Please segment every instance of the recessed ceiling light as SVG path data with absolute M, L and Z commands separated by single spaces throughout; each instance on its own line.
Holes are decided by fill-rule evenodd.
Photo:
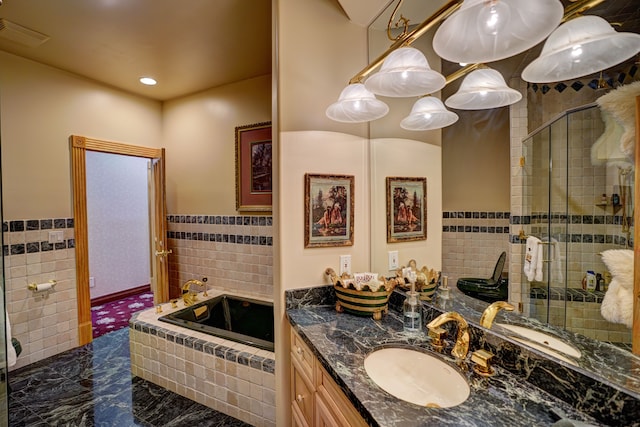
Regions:
M 142 77 L 138 80 L 143 84 L 148 85 L 156 85 L 157 83 L 158 82 L 154 79 L 150 77 Z

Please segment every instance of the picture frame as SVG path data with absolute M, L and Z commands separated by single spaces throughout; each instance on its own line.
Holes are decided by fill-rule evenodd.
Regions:
M 272 143 L 271 122 L 264 122 L 239 126 L 235 127 L 236 168 L 236 210 L 246 212 L 271 212 L 272 208 Z
M 304 232 L 305 238 L 304 244 L 305 248 L 344 246 L 352 246 L 354 233 L 354 176 L 346 175 L 334 175 L 312 174 L 306 173 L 305 178 L 305 228 Z
M 392 243 L 408 241 L 426 240 L 427 236 L 427 223 L 426 219 L 427 213 L 427 182 L 425 177 L 386 177 L 386 184 L 387 192 L 386 198 L 387 204 L 386 208 L 387 224 L 387 242 Z

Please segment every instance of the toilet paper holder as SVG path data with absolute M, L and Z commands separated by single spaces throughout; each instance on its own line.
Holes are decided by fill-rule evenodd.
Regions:
M 45 283 L 38 284 L 36 283 L 32 283 L 28 284 L 28 289 L 34 292 L 34 293 L 47 292 L 53 290 L 54 290 L 55 286 L 57 283 L 57 281 L 52 279 Z

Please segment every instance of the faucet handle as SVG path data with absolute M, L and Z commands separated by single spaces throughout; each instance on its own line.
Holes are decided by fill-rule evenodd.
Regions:
M 492 359 L 494 358 L 494 354 L 484 349 L 480 349 L 473 352 L 471 358 L 472 362 L 476 363 L 474 366 L 474 371 L 480 375 L 485 376 L 491 376 L 495 374 L 495 370 L 491 366 Z
M 432 344 L 437 350 L 441 350 L 444 346 L 444 339 L 447 333 L 445 329 L 441 327 L 428 327 L 428 335 L 431 339 Z

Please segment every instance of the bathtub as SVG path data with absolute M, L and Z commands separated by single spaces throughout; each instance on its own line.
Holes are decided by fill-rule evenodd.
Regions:
M 275 353 L 258 347 L 254 344 L 249 344 L 232 340 L 230 336 L 222 337 L 205 333 L 201 325 L 188 330 L 185 322 L 196 323 L 187 317 L 183 324 L 164 321 L 159 318 L 179 312 L 197 314 L 199 318 L 207 317 L 203 313 L 209 309 L 209 318 L 218 316 L 209 308 L 200 308 L 194 313 L 199 304 L 185 307 L 180 299 L 176 308 L 167 303 L 134 314 L 129 321 L 131 365 L 132 374 L 204 405 L 258 427 L 275 427 Z M 273 314 L 272 301 L 257 301 L 260 297 L 245 295 L 232 296 L 223 290 L 209 289 L 207 298 L 201 292 L 197 296 L 202 303 L 212 300 L 224 301 L 223 297 L 241 299 L 240 306 L 249 304 L 251 313 L 264 310 Z M 267 323 L 273 328 L 273 322 L 250 321 L 254 324 Z M 255 343 L 255 337 L 248 340 Z M 214 329 L 224 329 L 213 325 Z
M 274 326 L 273 303 L 242 297 L 223 294 L 158 318 L 158 320 L 196 331 L 270 351 L 274 351 Z

